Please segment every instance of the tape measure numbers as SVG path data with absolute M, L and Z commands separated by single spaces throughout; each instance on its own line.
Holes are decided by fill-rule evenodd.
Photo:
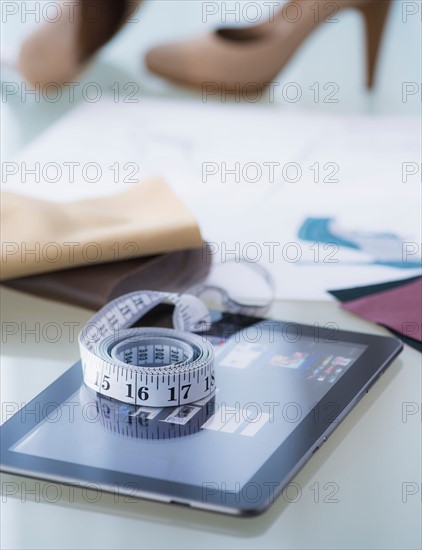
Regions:
M 214 351 L 212 344 L 192 331 L 197 331 L 210 322 L 209 312 L 204 303 L 192 295 L 139 290 L 113 300 L 92 317 L 79 335 L 79 343 L 85 385 L 98 393 L 125 403 L 155 407 L 166 407 L 191 403 L 203 399 L 215 390 Z M 165 301 L 174 304 L 173 323 L 174 329 L 156 328 L 129 328 L 153 307 Z

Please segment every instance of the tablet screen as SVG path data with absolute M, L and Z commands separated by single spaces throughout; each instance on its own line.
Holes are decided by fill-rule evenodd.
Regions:
M 326 403 L 322 411 L 316 405 L 365 351 L 367 346 L 333 339 L 301 334 L 298 325 L 287 325 L 263 319 L 238 330 L 226 325 L 221 334 L 213 330 L 207 336 L 216 347 L 216 390 L 212 396 L 194 404 L 160 409 L 128 405 L 100 396 L 83 386 L 57 408 L 57 403 L 50 403 L 51 413 L 12 448 L 15 452 L 140 476 L 199 486 L 209 483 L 226 484 L 228 490 L 240 490 L 310 412 L 316 416 L 315 421 L 330 423 L 339 413 L 337 403 Z M 48 404 L 43 404 L 45 415 Z

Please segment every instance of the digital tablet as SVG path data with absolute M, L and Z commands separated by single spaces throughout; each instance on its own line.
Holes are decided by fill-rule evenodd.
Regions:
M 201 401 L 182 406 L 158 408 L 130 405 L 101 396 L 84 385 L 81 366 L 79 361 L 1 427 L 1 471 L 81 486 L 95 487 L 99 490 L 242 516 L 258 514 L 266 509 L 401 351 L 403 345 L 398 339 L 343 331 L 339 330 L 216 312 L 212 312 L 213 324 L 202 336 L 214 343 L 216 356 L 216 391 Z M 169 325 L 170 306 L 162 305 L 142 319 L 142 325 Z

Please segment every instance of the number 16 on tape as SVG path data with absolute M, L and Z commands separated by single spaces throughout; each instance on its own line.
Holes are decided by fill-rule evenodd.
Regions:
M 215 390 L 215 374 L 212 365 L 205 366 L 196 371 L 188 372 L 161 373 L 155 375 L 139 373 L 116 365 L 105 365 L 101 373 L 101 366 L 98 365 L 85 370 L 85 384 L 96 392 L 106 395 L 123 402 L 137 405 L 162 406 L 166 404 L 170 406 L 187 404 L 202 399 L 205 395 L 209 395 Z

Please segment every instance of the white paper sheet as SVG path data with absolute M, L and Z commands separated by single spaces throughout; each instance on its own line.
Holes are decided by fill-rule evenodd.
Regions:
M 287 112 L 276 106 L 199 104 L 181 101 L 143 100 L 139 105 L 103 101 L 101 103 L 80 105 L 46 131 L 16 158 L 3 164 L 3 190 L 9 190 L 55 201 L 70 201 L 118 192 L 146 175 L 161 174 L 196 216 L 205 239 L 214 242 L 215 261 L 233 258 L 232 250 L 249 259 L 257 259 L 271 271 L 276 282 L 276 298 L 293 299 L 330 299 L 326 289 L 363 285 L 413 276 L 420 269 L 402 269 L 373 264 L 373 255 L 341 246 L 333 256 L 320 245 L 298 239 L 298 229 L 307 217 L 335 218 L 342 227 L 352 231 L 398 233 L 420 250 L 420 205 L 421 201 L 420 174 L 411 174 L 420 160 L 420 133 L 417 118 L 330 116 L 305 112 Z M 261 298 L 259 289 L 248 288 L 244 280 L 235 283 L 237 297 Z M 405 162 L 409 163 L 407 181 L 402 181 Z M 226 284 L 233 287 L 233 279 Z

